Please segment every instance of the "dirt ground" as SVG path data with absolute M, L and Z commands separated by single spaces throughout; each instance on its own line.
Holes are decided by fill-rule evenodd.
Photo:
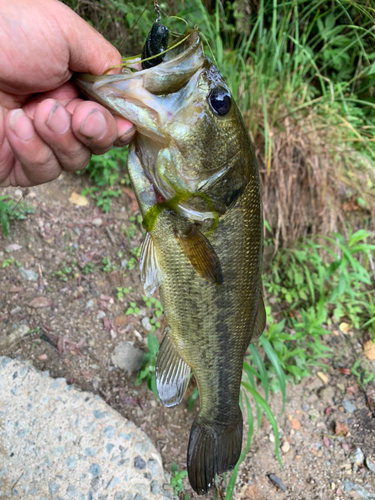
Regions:
M 122 196 L 114 200 L 110 214 L 103 214 L 90 199 L 88 206 L 78 206 L 69 201 L 73 192 L 80 193 L 89 183 L 88 178 L 64 173 L 58 180 L 48 185 L 30 189 L 26 199 L 36 211 L 24 221 L 11 222 L 11 236 L 5 240 L 0 230 L 0 319 L 1 337 L 15 338 L 11 345 L 0 350 L 0 354 L 29 359 L 40 370 L 49 370 L 52 377 L 64 377 L 78 388 L 98 394 L 110 405 L 145 431 L 160 451 L 166 471 L 170 473 L 172 463 L 176 463 L 179 471 L 186 468 L 186 452 L 190 427 L 197 413 L 198 403 L 193 411 L 187 410 L 187 397 L 177 408 L 165 409 L 144 383 L 135 386 L 136 374 L 130 375 L 112 365 L 111 356 L 118 343 L 125 340 L 146 351 L 147 332 L 144 328 L 144 317 L 155 318 L 154 311 L 149 309 L 144 302 L 137 264 L 131 271 L 135 251 L 141 243 L 142 235 L 136 216 L 139 212 L 129 189 L 122 187 Z M 368 401 L 375 397 L 374 387 L 368 387 L 367 398 L 349 369 L 354 361 L 354 353 L 345 347 L 347 338 L 359 353 L 361 347 L 349 331 L 346 336 L 337 332 L 327 337 L 334 351 L 343 355 L 328 362 L 326 376 L 314 373 L 297 386 L 289 385 L 285 410 L 282 416 L 280 395 L 272 396 L 270 404 L 277 418 L 281 436 L 280 449 L 283 466 L 281 470 L 275 456 L 272 429 L 264 417 L 247 456 L 240 468 L 234 498 L 253 500 L 294 500 L 375 498 L 375 458 L 375 419 Z M 124 314 L 132 301 L 142 310 L 137 316 Z M 285 493 L 269 477 L 270 473 L 278 477 L 286 487 Z M 130 288 L 121 299 L 117 297 L 117 287 Z M 185 493 L 191 498 L 195 497 L 185 478 Z M 34 281 L 25 280 L 25 270 L 34 272 Z M 154 332 L 160 341 L 164 321 L 160 317 L 161 327 Z M 361 450 L 372 471 L 365 465 L 357 447 Z M 4 190 L 0 194 L 16 195 L 15 190 Z M 19 332 L 30 332 L 18 341 Z

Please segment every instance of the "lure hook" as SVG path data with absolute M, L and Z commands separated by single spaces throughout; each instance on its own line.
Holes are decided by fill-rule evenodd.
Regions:
M 157 0 L 154 0 L 154 7 L 158 17 L 157 18 L 155 22 L 160 22 L 161 18 L 161 14 L 160 7 Z

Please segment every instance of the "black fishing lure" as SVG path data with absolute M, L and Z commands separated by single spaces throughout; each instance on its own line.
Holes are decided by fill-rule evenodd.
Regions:
M 153 67 L 163 62 L 165 54 L 164 53 L 168 46 L 169 31 L 168 28 L 158 21 L 156 21 L 153 25 L 151 30 L 148 35 L 144 46 L 142 52 L 142 59 L 147 59 L 160 53 L 160 55 L 149 60 L 142 62 L 142 69 L 148 69 Z

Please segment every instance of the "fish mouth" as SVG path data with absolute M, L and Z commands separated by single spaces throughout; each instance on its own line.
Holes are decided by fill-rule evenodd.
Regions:
M 169 116 L 172 103 L 167 107 L 170 109 L 163 109 L 164 100 L 157 97 L 176 94 L 192 77 L 203 66 L 205 59 L 203 52 L 199 31 L 189 29 L 175 42 L 167 49 L 163 62 L 158 65 L 148 69 L 138 69 L 139 64 L 124 68 L 121 74 L 116 74 L 96 76 L 87 74 L 75 74 L 72 80 L 87 97 L 98 102 L 115 114 L 125 118 L 132 122 L 140 133 L 156 139 L 162 139 L 162 134 L 157 129 Z M 135 63 L 138 59 L 134 59 L 129 63 Z

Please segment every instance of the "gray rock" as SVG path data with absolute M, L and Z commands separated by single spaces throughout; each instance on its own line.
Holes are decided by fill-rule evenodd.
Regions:
M 79 499 L 125 500 L 128 493 L 132 492 L 131 498 L 162 499 L 164 494 L 163 486 L 165 482 L 160 455 L 145 434 L 132 423 L 108 406 L 100 397 L 75 390 L 73 386 L 68 386 L 64 379 L 52 379 L 47 372 L 41 373 L 28 363 L 0 356 L 0 499 L 15 496 L 23 500 L 48 499 L 59 500 Z M 145 475 L 146 463 L 156 463 L 154 469 L 160 473 L 155 476 Z M 143 467 L 143 471 L 134 466 L 134 461 Z M 16 489 L 11 489 L 16 482 Z
M 346 399 L 345 398 L 342 402 L 342 405 L 345 410 L 350 413 L 352 413 L 357 410 L 357 408 L 353 403 Z
M 98 227 L 100 227 L 103 223 L 103 219 L 99 218 L 95 218 L 90 222 L 94 225 Z
M 102 319 L 106 317 L 106 313 L 103 311 L 99 310 L 97 314 L 97 318 L 100 319 Z
M 348 480 L 344 480 L 343 483 L 343 488 L 345 492 L 349 492 L 354 491 L 358 493 L 360 497 L 364 500 L 375 500 L 375 492 L 368 489 L 361 485 L 357 484 L 352 481 Z
M 19 272 L 23 279 L 27 280 L 28 281 L 37 281 L 39 276 L 38 275 L 35 271 L 21 267 L 19 268 Z
M 85 307 L 87 308 L 85 309 L 92 309 L 94 306 L 94 299 L 92 299 L 87 302 Z
M 373 473 L 375 473 L 375 464 L 373 460 L 372 460 L 368 457 L 367 457 L 365 462 L 367 467 L 368 467 L 369 470 Z
M 362 466 L 364 462 L 364 455 L 362 451 L 359 447 L 357 447 L 350 453 L 349 458 L 350 463 L 352 463 L 354 467 L 355 470 L 357 470 L 357 468 Z
M 134 467 L 141 470 L 145 469 L 146 465 L 146 463 L 140 456 L 136 456 L 134 460 Z
M 151 323 L 150 322 L 150 318 L 146 316 L 147 317 L 142 318 L 142 321 L 141 321 L 143 328 L 147 331 L 151 331 L 152 327 Z
M 143 351 L 135 347 L 130 343 L 125 341 L 121 341 L 116 347 L 111 359 L 112 359 L 113 364 L 117 366 L 125 371 L 129 374 L 137 372 L 141 369 L 143 363 L 144 353 Z

